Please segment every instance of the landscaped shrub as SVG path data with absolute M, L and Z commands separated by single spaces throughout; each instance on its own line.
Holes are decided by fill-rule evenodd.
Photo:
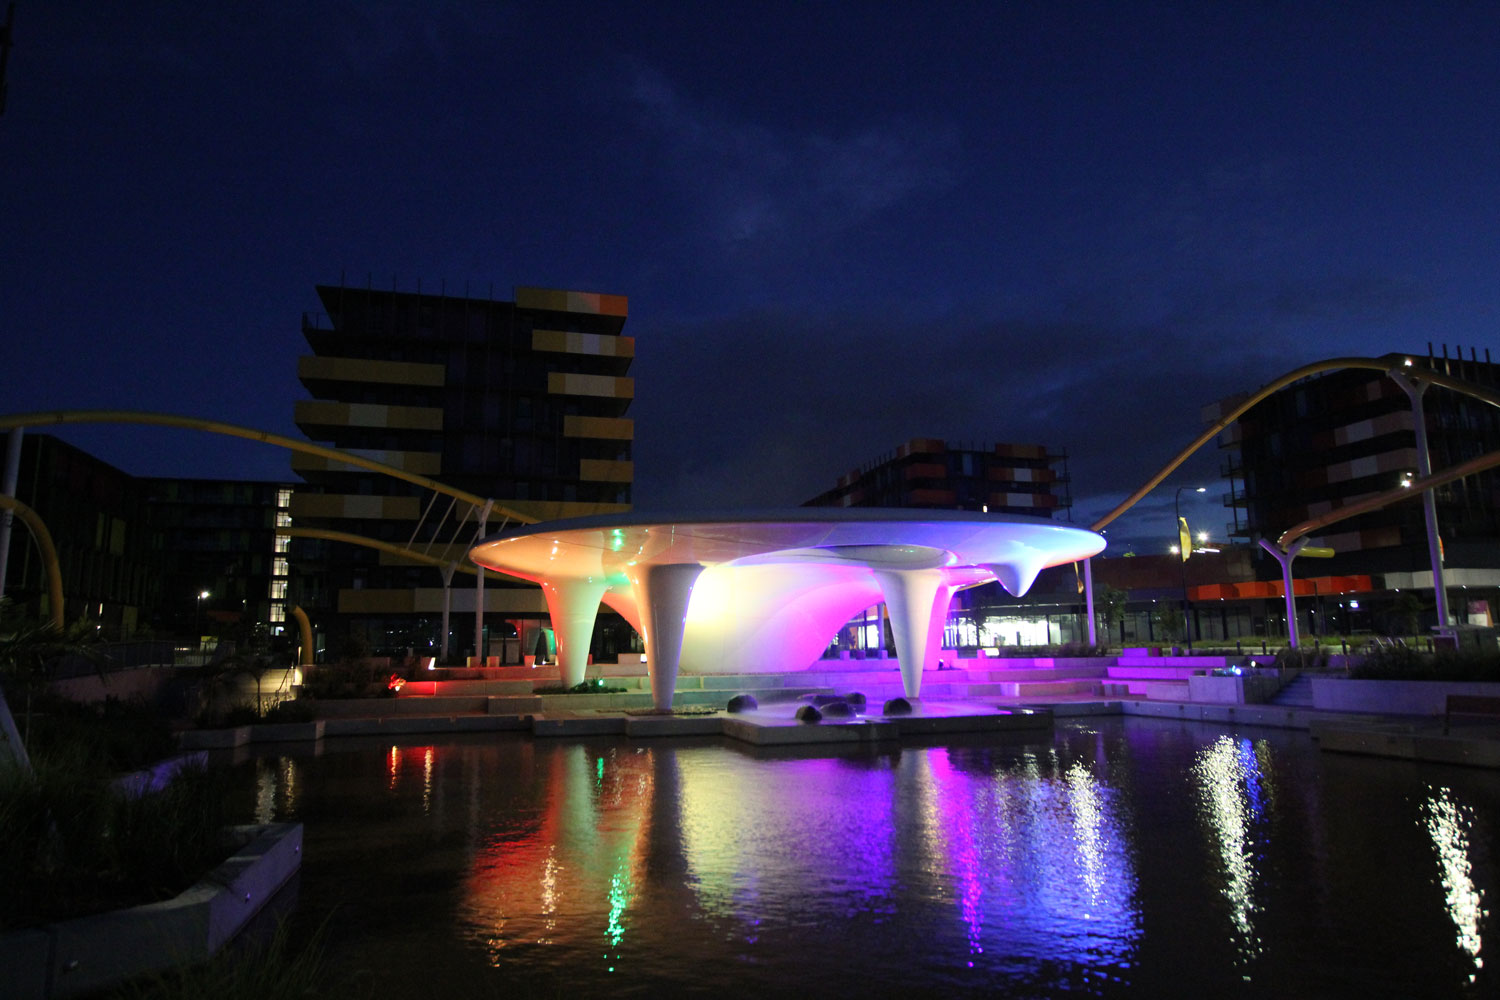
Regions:
M 131 771 L 168 756 L 175 751 L 175 743 L 168 724 L 147 706 L 111 698 L 101 703 L 84 704 L 53 695 L 40 695 L 34 700 L 29 732 L 25 735 L 28 745 L 42 748 L 67 747 L 82 754 L 89 767 L 114 772 Z
M 32 773 L 17 767 L 0 768 L 0 871 L 5 872 L 5 891 L 0 893 L 0 928 L 11 929 L 168 898 L 188 887 L 228 854 L 222 839 L 225 815 L 226 776 L 220 771 L 186 768 L 162 790 L 138 795 L 127 794 L 113 787 L 112 775 L 78 748 L 34 747 Z
M 317 716 L 316 704 L 313 700 L 306 698 L 284 700 L 278 703 L 267 712 L 265 718 L 265 722 L 284 723 L 302 723 L 314 721 Z
M 1295 669 L 1302 670 L 1328 667 L 1328 652 L 1314 645 L 1314 647 L 1286 647 L 1277 651 L 1272 666 L 1278 669 Z
M 390 671 L 383 661 L 379 665 L 358 661 L 344 661 L 313 666 L 304 669 L 303 695 L 312 698 L 355 698 L 389 696 L 387 684 Z
M 628 688 L 607 686 L 602 679 L 584 681 L 571 687 L 557 685 L 534 687 L 533 693 L 537 695 L 578 694 L 599 694 L 622 693 L 627 692 Z
M 284 920 L 278 923 L 274 932 L 265 940 L 239 940 L 206 962 L 193 966 L 168 970 L 125 985 L 118 994 L 120 1000 L 198 1000 L 209 997 L 219 1000 L 294 1000 L 321 995 L 325 973 L 325 924 L 309 936 L 299 939 L 293 935 L 288 922 Z
M 1500 682 L 1500 651 L 1466 648 L 1423 653 L 1404 645 L 1378 647 L 1367 652 L 1351 663 L 1350 676 L 1357 679 L 1382 680 L 1410 680 L 1472 682 L 1480 681 Z

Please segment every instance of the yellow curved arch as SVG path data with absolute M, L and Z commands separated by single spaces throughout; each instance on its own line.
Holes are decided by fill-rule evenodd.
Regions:
M 1500 466 L 1500 451 L 1495 451 L 1423 478 L 1412 479 L 1409 486 L 1400 486 L 1297 524 L 1287 530 L 1277 539 L 1276 546 L 1284 553 L 1300 538 L 1335 523 L 1417 496 L 1426 491 L 1475 473 Z
M 326 529 L 285 527 L 276 529 L 276 534 L 297 537 L 327 540 L 357 545 L 383 552 L 436 568 L 443 568 L 451 564 L 448 560 L 395 544 L 350 533 Z M 454 570 L 473 575 L 476 571 L 472 566 L 454 562 Z M 499 580 L 508 579 L 508 575 L 492 570 L 486 570 L 486 577 Z M 534 581 L 521 581 L 530 584 Z
M 299 665 L 305 667 L 313 665 L 313 638 L 310 620 L 305 611 L 298 605 L 292 605 L 290 612 L 298 623 L 301 646 L 299 660 Z
M 196 430 L 260 442 L 296 452 L 325 458 L 390 476 L 479 507 L 489 504 L 491 510 L 520 523 L 536 523 L 536 518 L 494 503 L 490 500 L 408 471 L 340 450 L 256 429 L 214 420 L 145 411 L 117 410 L 66 410 L 37 412 L 26 414 L 0 415 L 0 430 L 68 424 L 97 423 L 123 423 L 162 426 Z
M 1132 507 L 1147 495 L 1188 458 L 1250 408 L 1273 393 L 1303 378 L 1326 371 L 1348 368 L 1360 368 L 1387 371 L 1400 366 L 1398 359 L 1404 360 L 1405 355 L 1388 355 L 1383 358 L 1340 357 L 1304 365 L 1267 384 L 1229 412 L 1180 452 L 1149 480 L 1091 527 L 1097 533 Z M 1428 373 L 1422 372 L 1425 379 Z
M 1092 530 L 1099 531 L 1141 500 L 1184 461 L 1249 409 L 1270 395 L 1303 378 L 1326 371 L 1349 368 L 1373 369 L 1389 373 L 1399 370 L 1420 381 L 1450 389 L 1500 408 L 1500 392 L 1473 382 L 1409 364 L 1408 355 L 1390 354 L 1378 358 L 1341 357 L 1304 365 L 1268 383 L 1228 412 L 1184 449 L 1133 494 L 1092 526 Z M 1298 539 L 1324 527 L 1419 495 L 1436 487 L 1500 465 L 1500 452 L 1493 452 L 1424 478 L 1412 480 L 1410 486 L 1399 487 L 1297 524 L 1282 533 L 1275 544 L 1284 552 Z
M 38 544 L 46 571 L 53 623 L 61 630 L 64 626 L 64 609 L 60 566 L 55 546 L 49 531 L 40 516 L 31 508 L 16 498 L 0 493 L 0 507 L 11 511 L 26 524 Z

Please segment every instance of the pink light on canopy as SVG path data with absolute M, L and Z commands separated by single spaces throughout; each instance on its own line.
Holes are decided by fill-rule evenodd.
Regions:
M 610 605 L 643 634 L 655 705 L 669 708 L 680 663 L 693 672 L 741 674 L 785 670 L 813 664 L 836 631 L 861 610 L 881 601 L 887 603 L 906 695 L 919 697 L 923 665 L 935 659 L 949 602 L 955 590 L 996 579 L 1014 596 L 1024 595 L 1042 568 L 1090 557 L 1104 549 L 1104 538 L 1091 531 L 1038 518 L 964 512 L 858 508 L 798 508 L 775 511 L 669 515 L 607 515 L 522 526 L 478 543 L 470 553 L 476 563 L 541 585 L 556 634 L 564 684 L 582 683 L 589 642 L 600 602 Z

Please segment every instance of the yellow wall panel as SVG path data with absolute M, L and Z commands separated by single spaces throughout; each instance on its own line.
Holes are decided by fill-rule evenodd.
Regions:
M 417 497 L 320 494 L 297 492 L 291 498 L 290 512 L 293 517 L 375 519 L 416 520 L 420 513 L 420 502 Z
M 613 418 L 564 415 L 563 433 L 565 437 L 617 440 L 634 440 L 633 420 L 629 418 Z
M 505 499 L 497 501 L 509 508 L 541 521 L 565 518 L 628 512 L 631 508 L 629 504 L 597 503 L 554 501 L 537 501 Z M 498 519 L 490 522 L 492 530 L 498 528 Z
M 621 377 L 552 372 L 548 374 L 548 392 L 560 395 L 583 395 L 612 398 L 633 398 L 633 378 Z
M 537 329 L 532 333 L 532 348 L 537 351 L 558 352 L 599 356 L 634 357 L 634 338 L 628 337 L 592 334 L 568 331 Z
M 439 364 L 374 360 L 321 356 L 302 356 L 298 362 L 298 376 L 303 379 L 319 379 L 439 387 L 445 383 L 445 367 Z
M 515 291 L 515 303 L 522 308 L 572 312 L 577 313 L 623 317 L 628 316 L 628 300 L 627 296 L 527 287 L 517 287 Z
M 441 465 L 440 453 L 426 452 L 392 451 L 369 449 L 349 449 L 350 453 L 420 475 L 434 476 L 439 473 Z M 363 471 L 358 467 L 318 456 L 293 453 L 291 465 L 295 471 Z
M 323 424 L 339 426 L 432 430 L 442 430 L 442 409 L 433 407 L 391 406 L 376 404 L 350 404 L 317 400 L 304 401 L 294 403 L 294 420 L 300 424 Z
M 582 459 L 580 463 L 580 480 L 588 482 L 605 482 L 628 483 L 633 482 L 633 462 L 629 461 Z

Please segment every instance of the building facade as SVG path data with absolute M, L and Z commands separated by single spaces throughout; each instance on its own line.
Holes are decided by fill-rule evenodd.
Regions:
M 149 525 L 145 492 L 139 480 L 80 449 L 49 434 L 29 433 L 22 437 L 16 498 L 33 509 L 48 528 L 60 563 L 65 621 L 85 618 L 98 624 L 106 638 L 122 638 L 136 634 L 160 604 L 161 549 Z M 18 517 L 13 523 L 4 594 L 29 617 L 40 618 L 50 614 L 46 569 L 41 553 L 25 524 Z
M 319 285 L 322 312 L 304 315 L 303 331 L 312 353 L 299 359 L 299 377 L 312 398 L 295 404 L 295 422 L 309 439 L 418 474 L 540 520 L 626 511 L 632 502 L 634 429 L 631 421 L 633 338 L 623 334 L 628 301 L 622 296 L 520 287 L 512 301 Z M 319 625 L 377 651 L 425 652 L 439 648 L 444 589 L 441 571 L 361 546 L 298 538 L 293 541 L 293 589 Z M 430 490 L 358 468 L 299 454 L 292 469 L 308 483 L 292 497 L 293 524 L 353 534 L 460 562 L 479 528 L 471 520 L 463 527 Z M 449 590 L 451 649 L 514 659 L 522 645 L 531 652 L 546 608 L 538 588 L 493 582 L 486 584 L 484 649 L 474 650 L 474 588 L 460 585 Z M 493 532 L 504 524 L 499 514 L 485 526 Z M 515 643 L 489 649 L 491 637 Z
M 153 542 L 161 550 L 160 607 L 153 623 L 156 630 L 178 635 L 220 633 L 244 624 L 273 638 L 287 632 L 290 572 L 288 535 L 281 530 L 289 526 L 293 483 L 285 482 L 158 478 L 141 480 Z
M 1271 541 L 1296 524 L 1401 485 L 1418 474 L 1416 428 L 1409 396 L 1394 380 L 1379 371 L 1350 369 L 1308 377 L 1262 400 L 1220 434 L 1231 536 L 1252 544 L 1263 538 Z M 1298 560 L 1296 576 L 1367 582 L 1366 602 L 1390 603 L 1398 591 L 1425 591 L 1430 605 L 1433 585 L 1424 513 L 1418 494 L 1409 500 L 1332 525 L 1310 543 L 1334 549 L 1332 558 Z M 1452 614 L 1458 621 L 1490 625 L 1500 580 L 1500 472 L 1489 469 L 1434 490 L 1444 570 Z M 1422 397 L 1431 468 L 1437 472 L 1500 448 L 1500 409 L 1446 388 L 1432 385 Z M 1426 355 L 1409 355 L 1413 369 L 1426 368 L 1492 388 L 1500 387 L 1500 367 L 1476 349 L 1450 357 L 1446 347 L 1437 355 L 1430 346 Z M 1280 581 L 1279 565 L 1258 548 L 1256 576 L 1265 581 Z M 1244 398 L 1239 395 L 1204 409 L 1205 422 L 1213 422 Z M 1403 367 L 1408 357 L 1392 355 L 1392 368 Z M 1378 614 L 1367 623 L 1380 628 Z
M 1066 453 L 1053 453 L 1040 444 L 997 444 L 986 449 L 919 437 L 902 445 L 893 452 L 841 476 L 836 486 L 806 502 L 807 506 L 853 506 L 963 510 L 1051 517 L 1071 507 Z

